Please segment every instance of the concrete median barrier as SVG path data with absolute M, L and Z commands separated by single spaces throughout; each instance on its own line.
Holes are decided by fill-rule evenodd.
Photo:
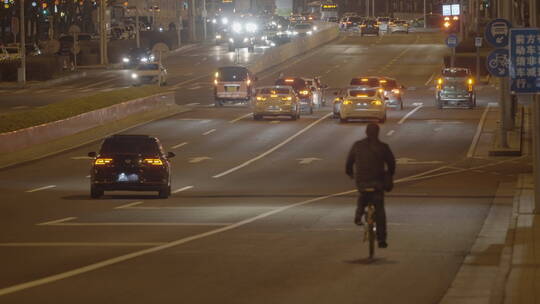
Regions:
M 36 145 L 41 144 L 90 129 L 108 123 L 123 119 L 131 115 L 162 108 L 175 106 L 175 98 L 173 92 L 168 92 L 128 101 L 104 108 L 88 112 L 62 120 L 52 122 L 11 132 L 0 133 L 0 153 L 10 153 Z
M 249 65 L 250 70 L 255 73 L 258 73 L 280 64 L 292 58 L 303 54 L 315 48 L 325 44 L 339 37 L 339 30 L 337 26 L 338 25 L 321 23 L 317 25 L 321 29 L 310 36 L 308 36 L 295 38 L 290 42 L 275 48 L 270 49 L 266 52 L 254 63 Z

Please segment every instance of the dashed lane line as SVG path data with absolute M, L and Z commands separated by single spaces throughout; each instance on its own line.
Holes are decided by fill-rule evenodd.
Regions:
M 483 113 L 478 124 L 477 129 L 467 153 L 467 158 L 471 158 L 473 156 L 480 138 L 483 127 L 488 113 L 492 103 L 488 103 L 488 104 L 483 112 Z
M 230 123 L 234 123 L 239 121 L 252 115 L 254 113 L 250 113 L 243 115 L 228 122 Z
M 116 209 L 124 209 L 128 208 L 142 204 L 144 203 L 141 201 L 137 201 L 135 202 L 134 202 L 123 205 L 113 208 Z
M 423 107 L 422 103 L 421 105 L 417 105 L 414 109 L 409 112 L 399 121 L 398 122 L 399 125 L 403 124 L 406 120 L 407 119 Z
M 148 247 L 159 246 L 167 243 L 159 242 L 52 242 L 48 243 L 40 242 L 24 242 L 22 243 L 0 243 L 0 247 Z
M 247 166 L 254 162 L 263 158 L 282 147 L 302 134 L 306 132 L 313 127 L 326 119 L 334 113 L 330 112 L 304 128 L 277 145 L 255 157 L 237 166 L 213 176 L 213 178 L 220 178 L 238 170 Z
M 182 142 L 182 143 L 172 146 L 171 149 L 176 149 L 184 146 L 188 144 L 188 142 Z
M 45 186 L 33 189 L 27 190 L 26 193 L 31 193 L 40 191 L 54 188 L 57 186 L 55 185 L 47 185 L 49 186 Z
M 206 136 L 216 131 L 216 129 L 212 129 L 207 131 L 201 134 L 204 136 Z
M 193 187 L 195 186 L 187 186 L 180 188 L 173 191 L 171 192 L 174 194 L 185 191 L 191 189 L 195 188 Z
M 395 132 L 395 130 L 391 130 L 389 131 L 388 131 L 386 135 L 388 136 L 392 136 Z

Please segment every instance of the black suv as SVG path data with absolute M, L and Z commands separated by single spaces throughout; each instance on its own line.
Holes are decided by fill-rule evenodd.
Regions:
M 94 158 L 91 170 L 91 198 L 98 198 L 102 196 L 106 190 L 147 191 L 158 191 L 160 198 L 167 198 L 171 194 L 170 171 L 170 166 L 169 159 L 175 156 L 172 152 L 165 154 L 158 139 L 154 137 L 143 135 L 115 135 L 105 139 L 101 146 L 99 153 L 93 152 L 88 153 L 88 156 Z

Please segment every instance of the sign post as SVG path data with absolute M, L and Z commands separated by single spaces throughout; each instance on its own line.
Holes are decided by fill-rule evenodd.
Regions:
M 74 56 L 74 70 L 78 69 L 77 68 L 77 54 L 80 50 L 80 48 L 78 44 L 78 35 L 81 31 L 80 27 L 76 25 L 71 25 L 69 28 L 68 32 L 72 35 L 73 35 L 73 43 L 72 50 L 71 50 Z
M 480 77 L 480 55 L 479 51 L 482 46 L 483 39 L 482 38 L 482 37 L 475 37 L 476 58 L 476 82 L 479 83 Z
M 454 67 L 455 63 L 455 49 L 458 44 L 458 38 L 456 35 L 452 34 L 450 34 L 446 39 L 446 43 L 448 47 L 452 49 L 451 63 L 450 66 L 453 67 Z
M 510 108 L 511 105 L 509 100 L 509 80 L 507 79 L 508 73 L 508 49 L 509 35 L 511 27 L 511 23 L 505 19 L 494 19 L 486 25 L 484 37 L 491 45 L 506 52 L 504 54 L 500 51 L 494 50 L 492 54 L 496 56 L 498 55 L 496 67 L 498 68 L 496 74 L 503 74 L 499 67 L 506 66 L 505 76 L 497 76 L 506 78 L 501 81 L 500 88 L 500 112 L 501 116 L 500 135 L 500 140 L 499 144 L 501 148 L 507 148 L 508 146 L 507 132 L 513 128 L 513 117 Z M 488 56 L 488 70 L 490 67 L 490 59 Z M 506 63 L 504 63 L 504 57 L 506 57 Z M 491 65 L 492 67 L 494 65 L 493 61 Z M 499 53 L 494 54 L 495 51 Z

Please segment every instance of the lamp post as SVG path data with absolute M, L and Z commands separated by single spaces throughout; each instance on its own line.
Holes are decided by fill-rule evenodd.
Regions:
M 21 0 L 20 5 L 20 47 L 21 65 L 18 72 L 18 81 L 23 85 L 27 84 L 26 83 L 26 63 L 25 36 L 25 23 L 24 4 L 24 0 Z
M 424 23 L 424 27 L 426 30 L 427 26 L 427 15 L 426 0 L 424 0 L 423 3 L 423 9 Z

